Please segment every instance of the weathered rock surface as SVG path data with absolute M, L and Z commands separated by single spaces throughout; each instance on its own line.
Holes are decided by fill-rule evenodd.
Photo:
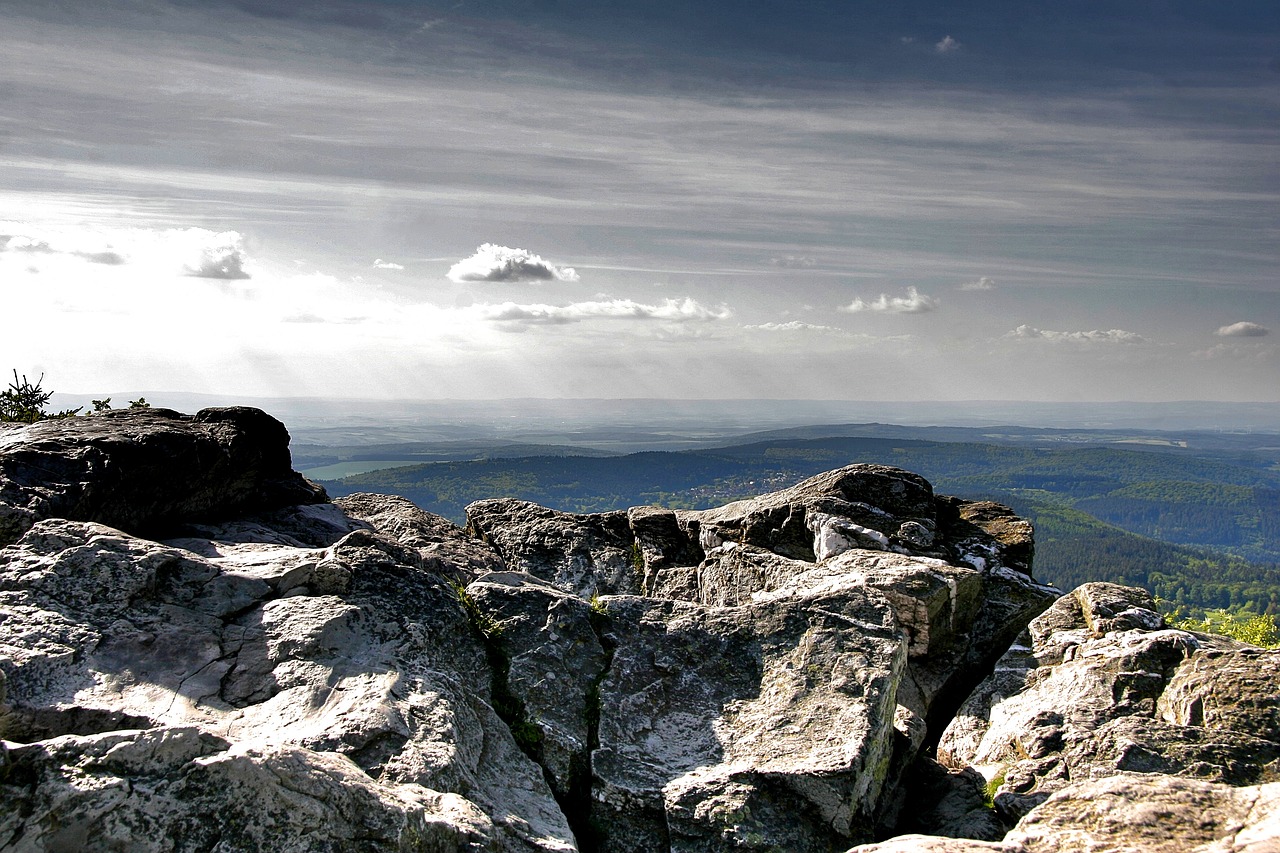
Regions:
M 993 840 L 902 838 L 861 849 L 1048 851 L 1158 849 L 1151 819 L 1203 818 L 1170 834 L 1188 849 L 1262 851 L 1277 838 L 1272 779 L 1280 749 L 1275 654 L 1165 628 L 1141 592 L 1095 584 L 1064 598 L 1030 578 L 1031 527 L 999 505 L 937 496 L 921 477 L 883 466 L 853 465 L 763 497 L 697 513 L 652 508 L 579 516 L 509 500 L 472 504 L 467 531 L 395 497 L 356 494 L 332 504 L 288 468 L 287 435 L 279 423 L 251 410 L 211 410 L 192 418 L 159 411 L 84 418 L 0 432 L 0 514 L 11 538 L 0 558 L 0 850 L 281 851 L 833 851 L 910 828 Z M 985 788 L 992 767 L 1005 773 L 992 810 Z M 935 743 L 952 770 L 924 758 Z
M 976 765 L 998 784 L 994 798 L 997 809 L 1010 825 L 1072 783 L 1131 773 L 1191 778 L 1242 786 L 1280 779 L 1280 729 L 1277 724 L 1280 653 L 1250 648 L 1230 640 L 1166 628 L 1147 592 L 1106 584 L 1088 584 L 1063 597 L 1030 624 L 1021 644 L 1010 650 L 991 677 L 971 697 L 943 736 L 938 757 L 950 766 Z
M 182 521 L 223 519 L 280 507 L 325 501 L 324 491 L 292 470 L 285 426 L 257 408 L 208 408 L 191 417 L 163 409 L 124 409 L 78 418 L 45 421 L 26 426 L 0 424 L 0 545 L 9 544 L 41 518 L 60 518 L 97 522 L 143 535 L 163 534 Z
M 599 596 L 595 614 L 575 616 L 579 638 L 591 621 L 609 662 L 595 677 L 600 718 L 590 758 L 593 815 L 609 827 L 612 849 L 829 849 L 842 839 L 867 838 L 896 819 L 903 800 L 901 776 L 1025 625 L 1058 595 L 1030 578 L 1031 527 L 998 505 L 937 497 L 923 478 L 885 466 L 855 465 L 813 478 L 785 491 L 699 513 L 635 507 L 626 514 L 572 515 L 517 501 L 480 501 L 468 507 L 468 529 L 501 551 L 509 565 L 579 596 Z M 546 619 L 535 642 L 526 633 L 539 619 L 525 605 L 543 595 L 532 581 L 508 581 L 505 605 L 482 579 L 470 588 L 487 619 L 504 628 L 500 644 L 515 670 L 518 647 L 554 648 L 569 656 L 562 618 Z M 561 721 L 531 717 L 543 734 L 544 765 L 562 797 L 575 786 L 564 776 L 581 731 L 568 738 Z M 544 667 L 541 677 L 567 686 L 574 707 L 589 699 L 590 682 L 577 667 Z M 530 707 L 536 692 L 512 681 L 518 699 Z M 836 671 L 822 662 L 829 658 L 859 661 Z M 786 721 L 786 735 L 759 720 Z M 834 744 L 820 761 L 814 744 Z M 522 633 L 519 642 L 507 638 L 507 624 Z M 842 627 L 826 624 L 832 613 L 842 614 Z M 797 657 L 809 673 L 797 680 Z M 871 637 L 881 645 L 862 650 Z

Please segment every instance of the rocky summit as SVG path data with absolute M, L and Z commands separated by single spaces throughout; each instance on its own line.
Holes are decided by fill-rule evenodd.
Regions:
M 161 410 L 126 410 L 24 426 L 0 425 L 0 843 L 2 851 L 698 851 L 1237 851 L 1280 851 L 1280 654 L 1167 627 L 1143 591 L 1094 583 L 1065 595 L 1032 579 L 1032 527 L 1001 505 L 936 495 L 924 478 L 891 467 L 852 464 L 773 494 L 697 512 L 652 507 L 578 516 L 511 499 L 472 503 L 464 529 L 395 497 L 361 494 L 333 501 L 291 469 L 285 426 L 259 410 L 231 407 L 187 416 Z

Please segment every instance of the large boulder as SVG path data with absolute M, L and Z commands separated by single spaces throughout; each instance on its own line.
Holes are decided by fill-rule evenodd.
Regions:
M 282 423 L 256 408 L 236 407 L 205 409 L 193 416 L 153 408 L 114 410 L 87 417 L 48 420 L 29 425 L 0 424 L 0 545 L 9 544 L 40 519 L 57 518 L 96 522 L 141 535 L 164 535 L 184 521 L 223 519 L 292 505 L 323 502 L 324 490 L 292 470 L 288 447 L 289 435 Z
M 265 850 L 327 850 L 344 835 L 369 839 L 369 849 L 571 851 L 574 837 L 538 766 L 521 751 L 508 726 L 495 711 L 488 654 L 456 589 L 416 550 L 370 530 L 356 529 L 326 548 L 218 540 L 175 540 L 191 548 L 136 538 L 101 525 L 50 519 L 36 524 L 13 546 L 0 550 L 0 666 L 7 688 L 0 737 L 27 745 L 10 748 L 3 797 L 9 808 L 0 847 L 20 837 L 28 850 L 66 850 L 68 821 L 90 849 L 112 849 L 106 840 L 168 832 L 186 821 L 253 823 L 253 801 L 286 813 L 295 797 L 309 798 L 286 819 L 261 812 L 262 826 L 227 843 Z M 288 827 L 334 825 L 333 839 L 312 830 L 295 843 Z M 83 779 L 93 779 L 93 796 L 75 794 Z M 184 849 L 210 849 L 198 832 Z
M 1010 825 L 1072 782 L 1133 772 L 1191 778 L 1242 786 L 1280 779 L 1280 735 L 1277 688 L 1280 683 L 1280 653 L 1248 647 L 1228 639 L 1167 628 L 1146 591 L 1092 582 L 1059 599 L 1047 612 L 1031 622 L 1022 642 L 1011 649 L 988 680 L 970 697 L 943 736 L 938 758 L 952 767 L 977 766 L 991 781 L 997 809 Z
M 510 499 L 483 501 L 468 506 L 468 530 L 492 545 L 518 574 L 480 578 L 468 588 L 499 656 L 511 666 L 507 681 L 544 770 L 579 825 L 608 827 L 608 850 L 821 849 L 874 835 L 897 820 L 904 801 L 903 776 L 1025 625 L 1059 595 L 1030 577 L 1030 526 L 999 505 L 938 497 L 919 476 L 884 466 L 856 465 L 818 476 L 781 492 L 699 513 L 635 507 L 625 514 L 573 515 Z M 597 727 L 570 727 L 561 712 L 586 707 Z M 569 602 L 575 597 L 593 602 L 589 610 Z

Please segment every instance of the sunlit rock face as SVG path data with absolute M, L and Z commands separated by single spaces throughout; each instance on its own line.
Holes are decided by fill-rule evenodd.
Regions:
M 701 513 L 649 508 L 576 516 L 517 501 L 486 501 L 471 506 L 466 530 L 391 496 L 354 495 L 332 503 L 288 468 L 287 434 L 276 421 L 247 409 L 193 418 L 156 412 L 4 430 L 0 490 L 12 539 L 0 552 L 0 850 L 838 851 L 889 836 L 903 827 L 971 836 L 974 849 L 1040 850 L 1063 819 L 1062 797 L 1100 803 L 1131 795 L 1120 782 L 1094 791 L 1058 784 L 1057 766 L 1192 777 L 1162 789 L 1165 799 L 1225 797 L 1222 814 L 1235 814 L 1251 789 L 1229 787 L 1270 781 L 1243 756 L 1274 746 L 1275 732 L 1251 721 L 1275 710 L 1265 688 L 1270 656 L 1165 629 L 1137 590 L 1086 590 L 1066 599 L 1030 578 L 1031 527 L 999 505 L 935 496 L 926 480 L 893 468 L 859 465 L 826 473 L 784 491 Z M 979 766 L 1011 764 L 993 807 L 984 801 Z M 1168 730 L 1232 733 L 1183 737 L 1167 749 L 1133 750 Z M 1118 645 L 1116 664 L 1092 669 L 1075 661 L 1107 658 L 1089 643 Z M 1064 689 L 1038 698 L 1033 668 Z M 165 468 L 173 446 L 197 448 L 188 461 Z M 936 748 L 958 766 L 950 771 L 928 758 Z M 997 663 L 1029 622 L 1032 636 Z M 1009 735 L 1036 759 L 1008 755 Z M 130 507 L 151 480 L 157 497 Z M 1071 829 L 1101 839 L 1103 827 Z

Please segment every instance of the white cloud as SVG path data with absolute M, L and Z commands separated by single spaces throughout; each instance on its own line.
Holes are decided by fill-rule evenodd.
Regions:
M 958 289 L 962 291 L 985 291 L 994 290 L 996 286 L 994 279 L 984 276 L 974 281 L 966 282 L 961 284 Z
M 480 281 L 505 282 L 548 280 L 579 281 L 579 276 L 573 268 L 557 266 L 526 250 L 485 243 L 478 248 L 475 254 L 454 264 L 448 272 L 448 279 L 459 283 Z
M 184 265 L 185 274 L 195 277 L 224 280 L 241 280 L 251 278 L 244 268 L 246 258 L 242 235 L 235 231 L 214 232 L 201 228 L 191 228 L 169 233 L 187 244 L 191 257 Z
M 790 321 L 783 323 L 776 323 L 772 322 L 755 325 L 743 325 L 744 330 L 762 331 L 772 333 L 798 332 L 807 333 L 844 334 L 843 330 L 830 326 L 806 323 L 799 321 Z
M 71 259 L 104 266 L 136 265 L 158 270 L 166 267 L 174 274 L 224 280 L 246 279 L 251 277 L 244 267 L 247 261 L 243 236 L 235 231 L 218 232 L 198 227 L 163 229 L 93 227 L 76 225 L 60 226 L 9 221 L 0 223 L 0 253 L 20 253 L 31 256 L 41 256 L 48 260 Z
M 950 53 L 959 50 L 961 46 L 959 42 L 949 35 L 947 35 L 940 41 L 935 44 L 935 51 L 941 54 Z
M 406 268 L 402 265 L 394 262 L 384 260 L 379 258 L 373 262 L 373 266 L 378 269 L 391 270 L 402 270 Z
M 1042 340 L 1054 342 L 1083 343 L 1095 342 L 1133 344 L 1148 343 L 1148 339 L 1136 333 L 1120 329 L 1065 332 L 1040 329 L 1024 324 L 1005 334 L 1004 338 L 1026 340 Z
M 860 298 L 855 298 L 849 305 L 841 307 L 839 310 L 850 313 L 856 313 L 868 311 L 877 312 L 902 313 L 921 313 L 935 310 L 938 306 L 938 302 L 935 298 L 920 293 L 914 286 L 908 288 L 906 297 L 892 297 L 883 293 L 874 301 L 868 302 Z
M 595 319 L 628 320 L 655 320 L 677 322 L 721 320 L 731 316 L 732 312 L 726 307 L 709 308 L 690 298 L 680 299 L 667 299 L 658 304 L 645 304 L 625 299 L 616 299 L 604 301 L 590 301 L 560 306 L 544 304 L 518 304 L 509 302 L 498 305 L 479 306 L 481 317 L 488 321 L 554 325 L 574 323 Z
M 1262 325 L 1252 322 L 1243 321 L 1223 326 L 1216 331 L 1216 335 L 1226 337 L 1261 337 L 1269 334 L 1270 330 Z

